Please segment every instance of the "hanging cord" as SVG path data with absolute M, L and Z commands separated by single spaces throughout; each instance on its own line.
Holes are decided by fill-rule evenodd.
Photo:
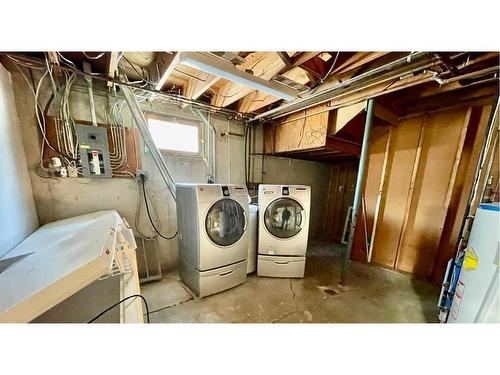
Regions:
M 147 214 L 150 222 L 153 228 L 158 235 L 162 238 L 168 240 L 170 240 L 176 237 L 178 233 L 178 231 L 177 231 L 171 236 L 166 236 L 162 235 L 160 231 L 159 231 L 154 223 L 150 214 L 148 201 L 147 198 L 145 182 L 145 178 L 143 174 L 140 175 L 140 176 L 142 184 L 143 195 L 145 203 Z
M 127 297 L 114 304 L 105 310 L 100 313 L 88 322 L 89 324 L 92 323 L 99 318 L 117 306 L 126 301 L 133 298 L 141 298 L 145 305 L 146 311 L 147 323 L 149 324 L 150 323 L 150 319 L 149 315 L 150 315 L 149 309 L 147 301 L 142 295 L 138 294 L 134 294 Z

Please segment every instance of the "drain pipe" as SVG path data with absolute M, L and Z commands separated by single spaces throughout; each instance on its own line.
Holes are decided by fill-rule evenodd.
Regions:
M 362 146 L 359 164 L 354 197 L 350 228 L 348 242 L 340 282 L 343 286 L 346 281 L 346 277 L 350 262 L 350 256 L 352 251 L 357 219 L 361 198 L 366 170 L 366 163 L 368 155 L 368 143 L 373 119 L 374 99 L 369 99 L 367 102 L 367 107 L 366 116 Z
M 119 85 L 124 95 L 126 101 L 131 111 L 133 117 L 136 123 L 142 138 L 149 151 L 150 151 L 153 159 L 162 177 L 173 197 L 176 201 L 176 190 L 175 183 L 161 154 L 152 137 L 149 131 L 147 122 L 141 109 L 130 87 L 123 85 Z

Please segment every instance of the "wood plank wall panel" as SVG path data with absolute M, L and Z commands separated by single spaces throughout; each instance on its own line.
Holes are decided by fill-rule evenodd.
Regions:
M 271 124 L 264 124 L 263 129 L 263 139 L 264 141 L 263 152 L 267 154 L 272 154 L 274 153 L 275 143 L 275 133 L 274 126 Z
M 296 114 L 290 116 L 285 123 L 275 126 L 274 145 L 274 152 L 278 153 L 283 152 L 303 150 L 318 148 L 325 146 L 328 127 L 329 112 L 325 112 L 308 116 L 308 109 L 304 112 Z
M 370 238 L 373 228 L 375 210 L 385 156 L 386 146 L 390 127 L 378 127 L 373 129 L 370 139 L 367 172 L 364 187 L 364 194 L 366 206 L 366 219 L 368 238 Z M 351 257 L 355 260 L 366 261 L 367 257 L 366 241 L 365 236 L 365 227 L 363 219 L 362 205 L 360 209 L 358 216 L 357 224 Z
M 387 169 L 388 178 L 387 182 L 386 193 L 381 200 L 379 221 L 377 230 L 375 234 L 372 262 L 380 264 L 389 267 L 394 267 L 400 234 L 403 223 L 405 211 L 405 205 L 409 188 L 413 165 L 415 161 L 416 151 L 423 118 L 414 118 L 412 119 L 404 120 L 400 125 L 394 128 L 389 153 Z
M 357 173 L 358 163 L 344 163 L 331 166 L 332 170 L 330 184 L 329 198 L 327 208 L 325 213 L 324 228 L 325 237 L 335 240 L 337 242 L 341 242 L 345 220 L 349 206 L 352 204 Z
M 455 162 L 455 157 L 461 150 L 462 145 L 460 141 L 463 128 L 462 125 L 467 115 L 467 109 L 461 109 L 457 111 L 441 113 L 429 116 L 425 124 L 425 130 L 413 193 L 409 209 L 408 221 L 401 240 L 401 245 L 398 251 L 396 268 L 423 278 L 428 278 L 432 272 L 435 257 L 442 231 L 447 210 L 446 199 L 449 190 Z
M 464 145 L 456 180 L 445 221 L 443 227 L 447 230 L 443 230 L 435 260 L 431 277 L 431 281 L 436 284 L 441 284 L 448 260 L 455 256 L 457 241 L 459 235 L 463 217 L 465 213 L 470 191 L 473 181 L 476 165 L 479 159 L 482 143 L 486 135 L 487 126 L 492 107 L 487 106 L 482 108 L 474 108 L 472 114 L 467 136 Z

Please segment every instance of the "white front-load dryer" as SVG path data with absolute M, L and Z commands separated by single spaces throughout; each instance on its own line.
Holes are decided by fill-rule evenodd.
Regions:
M 260 185 L 258 194 L 259 206 L 259 227 L 258 256 L 257 274 L 261 276 L 276 277 L 304 277 L 310 215 L 310 197 L 311 191 L 309 186 L 301 185 Z
M 176 184 L 176 190 L 179 254 L 179 271 L 183 280 L 197 296 L 202 297 L 228 289 L 245 282 L 246 278 L 246 261 L 248 253 L 248 193 L 245 185 L 195 184 Z

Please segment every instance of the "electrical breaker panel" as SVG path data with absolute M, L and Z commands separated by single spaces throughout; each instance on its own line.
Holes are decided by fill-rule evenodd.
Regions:
M 86 125 L 76 124 L 76 131 L 79 145 L 80 157 L 84 177 L 112 177 L 112 173 L 109 153 L 107 132 L 106 128 Z

